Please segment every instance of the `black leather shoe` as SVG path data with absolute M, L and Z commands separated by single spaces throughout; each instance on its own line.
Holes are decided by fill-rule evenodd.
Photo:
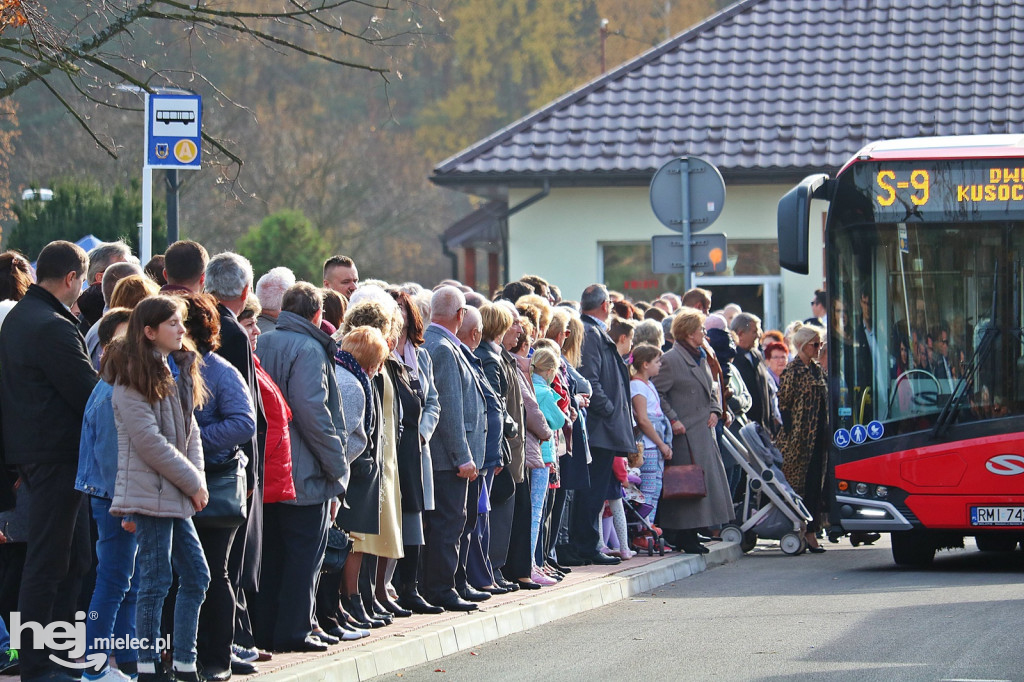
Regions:
M 696 541 L 695 543 L 684 543 L 679 546 L 679 551 L 689 554 L 706 554 L 711 551 Z
M 312 631 L 311 636 L 321 641 L 329 646 L 340 643 L 340 639 L 329 634 L 321 629 Z
M 341 604 L 345 613 L 351 616 L 353 626 L 365 629 L 375 629 L 384 627 L 387 624 L 382 620 L 368 616 L 365 610 L 361 599 L 358 594 L 354 594 L 341 597 Z
M 382 621 L 387 625 L 391 625 L 394 621 L 395 616 L 388 611 L 374 598 L 372 602 L 372 610 L 371 617 Z
M 554 561 L 548 560 L 547 565 L 552 567 L 563 574 L 568 574 L 572 572 L 570 568 L 564 566 Z
M 435 615 L 445 612 L 442 607 L 433 605 L 427 602 L 416 590 L 399 594 L 398 605 L 416 614 Z
M 520 589 L 529 590 L 536 590 L 541 589 L 541 585 L 532 581 L 528 579 L 516 580 L 517 585 Z
M 462 599 L 472 602 L 481 602 L 490 599 L 492 595 L 488 593 L 477 590 L 468 586 L 458 593 Z
M 508 591 L 514 592 L 519 589 L 518 583 L 514 581 L 512 582 L 502 579 L 496 578 L 495 583 L 499 586 Z
M 807 550 L 809 553 L 818 554 L 825 553 L 826 549 L 823 547 L 817 546 L 819 547 L 808 547 Z
M 582 566 L 587 563 L 570 545 L 563 545 L 556 548 L 557 559 L 559 564 L 563 566 Z
M 496 586 L 488 586 L 480 588 L 480 591 L 488 593 L 493 595 L 497 595 L 506 594 L 509 590 L 503 587 L 495 585 Z
M 259 672 L 257 666 L 250 662 L 246 662 L 235 656 L 232 656 L 230 673 L 239 675 L 251 675 Z M 229 675 L 227 679 L 230 679 L 230 674 Z
M 456 595 L 450 595 L 431 602 L 435 605 L 441 607 L 447 611 L 466 612 L 478 610 L 477 604 L 465 600 Z
M 880 539 L 880 534 L 872 532 L 865 532 L 861 531 L 859 532 L 854 532 L 850 533 L 850 542 L 853 547 L 857 547 L 862 544 L 866 545 L 870 545 Z
M 320 653 L 328 651 L 329 647 L 321 641 L 308 635 L 305 639 L 295 642 L 281 644 L 275 647 L 277 651 L 284 652 L 297 652 Z
M 204 669 L 201 675 L 201 679 L 210 682 L 226 682 L 231 679 L 233 671 L 230 669 L 214 672 Z
M 621 558 L 609 556 L 598 551 L 587 560 L 594 565 L 617 565 L 621 563 Z
M 400 618 L 405 618 L 410 617 L 413 613 L 412 611 L 404 608 L 388 599 L 378 601 L 386 610 L 394 616 Z

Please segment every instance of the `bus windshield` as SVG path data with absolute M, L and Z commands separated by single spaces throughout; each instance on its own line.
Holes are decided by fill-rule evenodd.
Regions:
M 974 222 L 859 222 L 861 214 L 848 223 L 830 224 L 827 268 L 832 309 L 828 311 L 828 366 L 832 387 L 831 416 L 837 428 L 882 421 L 887 436 L 933 428 L 946 407 L 942 421 L 966 422 L 1024 413 L 1024 350 L 1021 342 L 1024 223 L 1012 221 Z

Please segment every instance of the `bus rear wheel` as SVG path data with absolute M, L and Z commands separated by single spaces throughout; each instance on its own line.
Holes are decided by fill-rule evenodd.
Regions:
M 932 563 L 936 550 L 934 542 L 927 534 L 919 531 L 902 531 L 891 533 L 892 554 L 895 563 L 900 566 L 917 567 L 925 567 Z

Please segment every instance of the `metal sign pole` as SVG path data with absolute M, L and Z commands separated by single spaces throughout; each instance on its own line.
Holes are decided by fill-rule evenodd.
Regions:
M 688 159 L 684 157 L 681 161 L 680 166 L 681 198 L 681 214 L 684 268 L 683 273 L 683 280 L 685 284 L 685 289 L 689 290 L 692 286 L 692 263 L 691 252 L 692 248 L 691 237 L 690 185 L 689 180 L 690 165 Z
M 142 228 L 139 249 L 139 258 L 143 264 L 148 263 L 152 256 L 152 170 L 148 164 L 144 162 L 142 177 Z M 146 113 L 144 127 L 144 150 L 149 140 L 149 101 L 150 95 L 147 91 L 144 95 L 144 109 Z

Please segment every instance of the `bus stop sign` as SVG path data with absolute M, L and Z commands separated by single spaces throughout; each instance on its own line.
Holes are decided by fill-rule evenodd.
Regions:
M 655 173 L 650 186 L 650 199 L 653 212 L 660 222 L 673 231 L 684 232 L 684 221 L 688 219 L 690 232 L 698 232 L 710 226 L 721 215 L 725 198 L 725 183 L 719 171 L 714 165 L 701 158 L 691 156 L 674 159 L 666 163 Z M 689 210 L 685 211 L 684 204 L 688 205 Z
M 145 165 L 151 168 L 176 169 L 199 169 L 201 164 L 201 97 L 196 94 L 153 94 L 146 96 L 146 150 Z

